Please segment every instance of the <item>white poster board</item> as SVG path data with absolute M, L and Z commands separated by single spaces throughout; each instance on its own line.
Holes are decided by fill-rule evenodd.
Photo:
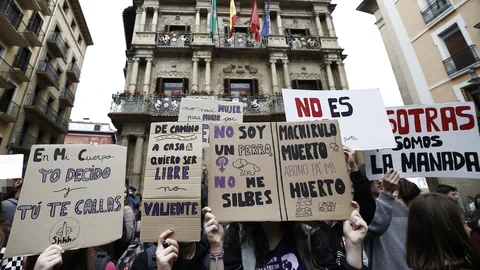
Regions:
M 326 119 L 338 120 L 341 131 L 343 144 L 348 146 L 355 150 L 369 150 L 395 147 L 395 143 L 392 132 L 390 127 L 381 95 L 378 89 L 340 91 L 312 91 L 283 89 L 283 97 L 287 122 L 310 121 Z
M 10 179 L 21 178 L 22 176 L 22 172 L 24 155 L 22 154 L 16 154 L 14 155 L 0 155 L 0 179 Z
M 202 143 L 204 148 L 209 146 L 209 123 L 243 123 L 243 104 L 238 102 L 223 101 L 206 99 L 199 99 L 183 98 L 181 102 L 178 122 L 202 122 Z
M 387 112 L 396 141 L 396 148 L 364 152 L 367 175 L 370 180 L 377 180 L 382 178 L 387 168 L 393 168 L 401 173 L 401 177 L 438 177 L 461 178 L 480 178 L 480 140 L 476 113 L 474 103 L 453 103 L 430 105 L 419 105 L 387 108 Z

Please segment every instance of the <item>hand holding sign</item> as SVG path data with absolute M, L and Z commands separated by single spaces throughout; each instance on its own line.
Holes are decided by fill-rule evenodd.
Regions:
M 216 253 L 223 252 L 223 248 L 224 234 L 225 234 L 223 226 L 219 223 L 215 216 L 211 213 L 211 209 L 208 207 L 206 207 L 202 210 L 205 215 L 204 226 L 207 237 L 210 244 L 211 250 L 212 253 Z
M 394 171 L 393 169 L 389 168 L 388 168 L 387 172 L 384 177 L 383 182 L 383 191 L 391 195 L 394 193 L 397 188 L 400 179 L 400 175 L 398 171 Z
M 352 202 L 352 206 L 356 209 L 352 211 L 350 218 L 344 222 L 343 226 L 343 230 L 345 238 L 347 242 L 347 247 L 349 243 L 355 246 L 361 245 L 362 242 L 365 237 L 368 230 L 368 226 L 361 216 L 359 212 L 360 208 L 357 202 Z
M 350 167 L 353 173 L 359 171 L 359 170 L 358 166 L 356 162 L 355 151 L 350 148 L 347 146 L 343 146 L 344 153 L 345 155 L 345 159 L 347 163 Z
M 63 264 L 62 255 L 64 252 L 63 248 L 58 245 L 51 245 L 40 255 L 36 261 L 34 268 L 34 270 L 49 270 L 54 269 L 59 266 Z
M 161 234 L 159 238 L 156 253 L 155 253 L 158 269 L 163 270 L 171 270 L 173 266 L 173 262 L 177 260 L 179 255 L 179 247 L 178 242 L 174 240 L 167 237 L 172 235 L 174 231 L 173 229 L 169 229 Z M 147 258 L 150 259 L 152 258 Z

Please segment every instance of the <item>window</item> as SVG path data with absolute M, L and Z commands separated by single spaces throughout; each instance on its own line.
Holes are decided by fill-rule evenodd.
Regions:
M 426 24 L 430 23 L 431 22 L 442 14 L 450 7 L 451 7 L 451 4 L 449 0 L 417 0 L 419 6 L 421 10 L 421 13 L 423 17 Z
M 258 80 L 256 79 L 225 79 L 224 82 L 224 91 L 225 93 L 235 97 L 244 96 L 253 96 L 257 94 L 258 94 L 259 89 L 258 84 Z
M 94 131 L 100 131 L 101 130 L 101 126 L 99 125 L 94 125 Z
M 190 26 L 180 25 L 166 25 L 165 28 L 165 32 L 191 32 L 191 28 Z
M 187 92 L 189 87 L 189 82 L 188 78 L 160 78 L 157 78 L 157 81 L 155 93 L 159 94 L 162 93 L 166 94 L 168 96 L 172 96 L 179 95 L 183 94 Z
M 72 31 L 75 32 L 77 26 L 74 20 L 72 20 L 71 27 Z
M 55 137 L 51 137 L 50 142 L 50 144 L 56 144 L 57 140 L 57 138 Z
M 14 95 L 16 88 L 11 88 L 9 89 L 5 89 L 2 96 L 0 98 L 0 112 L 8 113 L 9 112 L 10 104 L 14 96 Z
M 19 69 L 25 73 L 26 73 L 29 63 L 32 53 L 30 49 L 28 48 L 19 48 L 18 51 L 17 55 L 14 62 L 14 67 Z
M 78 43 L 81 47 L 82 45 L 83 39 L 82 38 L 80 34 L 77 40 Z
M 67 2 L 67 0 L 65 0 L 64 4 L 63 5 L 63 11 L 65 14 L 66 15 L 67 15 L 69 10 L 69 6 Z
M 309 36 L 310 34 L 310 33 L 309 29 L 300 29 L 288 28 L 284 30 L 287 35 L 302 36 Z
M 40 130 L 38 133 L 37 140 L 37 144 L 44 144 L 44 141 L 43 143 L 42 138 L 44 135 L 44 131 Z
M 43 25 L 43 20 L 39 13 L 38 12 L 34 12 L 31 16 L 28 24 L 27 29 L 33 33 L 37 36 L 38 36 Z
M 475 49 L 474 45 L 469 46 L 462 32 L 456 23 L 439 35 L 439 36 L 443 43 L 443 49 L 447 51 L 443 53 L 449 57 L 443 61 L 449 76 L 476 63 L 480 61 Z
M 312 90 L 322 90 L 322 84 L 320 80 L 292 80 L 292 89 Z
M 480 116 L 480 86 L 478 85 L 476 85 L 471 87 L 462 89 L 462 91 L 466 101 L 473 101 L 475 105 L 476 109 L 477 115 Z
M 249 34 L 250 32 L 249 33 L 249 28 L 247 27 L 239 26 L 235 26 L 233 30 L 233 33 L 238 33 Z M 224 28 L 224 32 L 226 36 L 227 35 L 229 34 L 229 30 L 230 30 L 229 26 L 225 26 Z

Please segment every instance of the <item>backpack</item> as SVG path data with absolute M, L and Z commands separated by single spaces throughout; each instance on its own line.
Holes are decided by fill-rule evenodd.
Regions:
M 130 269 L 138 255 L 144 251 L 144 245 L 141 241 L 137 240 L 135 240 L 132 244 L 128 246 L 128 247 L 119 259 L 117 264 L 119 270 L 126 270 Z M 150 267 L 150 262 L 149 265 Z
M 102 251 L 96 253 L 94 261 L 94 270 L 105 270 L 106 267 L 109 261 L 110 263 L 112 260 L 107 254 L 106 252 Z

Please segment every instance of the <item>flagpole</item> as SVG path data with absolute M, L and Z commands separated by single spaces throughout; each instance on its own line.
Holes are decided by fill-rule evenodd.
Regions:
M 218 11 L 217 13 L 217 17 L 216 21 L 217 25 L 217 33 L 218 37 L 219 47 L 222 47 L 220 33 L 219 28 L 220 30 L 219 26 L 219 22 L 218 18 L 219 20 Z

